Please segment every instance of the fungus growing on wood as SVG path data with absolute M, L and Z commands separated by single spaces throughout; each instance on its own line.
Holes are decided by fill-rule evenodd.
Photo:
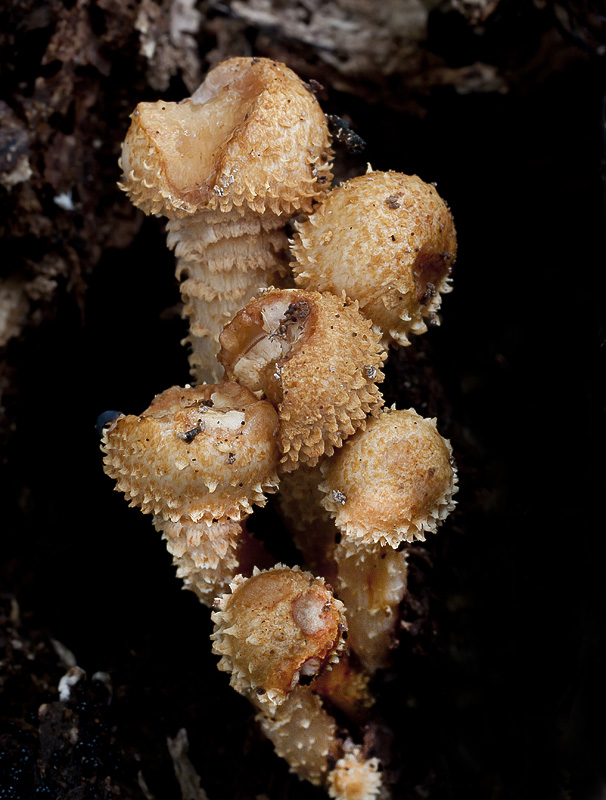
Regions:
M 330 455 L 357 429 L 365 425 L 367 415 L 377 413 L 384 400 L 375 384 L 384 378 L 381 368 L 386 355 L 369 321 L 360 314 L 357 303 L 331 295 L 297 289 L 269 290 L 246 305 L 225 328 L 220 337 L 221 347 L 220 358 L 230 379 L 236 380 L 260 396 L 266 396 L 277 409 L 280 422 L 279 437 L 283 469 L 290 472 L 303 462 L 313 467 L 324 454 Z
M 207 524 L 224 517 L 237 520 L 251 513 L 253 504 L 265 505 L 265 492 L 275 492 L 278 484 L 276 471 L 279 453 L 274 434 L 277 424 L 276 412 L 268 402 L 259 400 L 248 390 L 234 383 L 193 387 L 173 387 L 156 396 L 148 408 L 139 416 L 120 416 L 104 430 L 102 448 L 105 452 L 104 467 L 107 474 L 116 480 L 116 489 L 125 493 L 133 505 L 164 520 L 183 524 L 203 522 Z
M 421 334 L 427 330 L 424 318 L 435 320 L 442 294 L 451 291 L 449 276 L 456 254 L 456 234 L 451 214 L 434 187 L 413 176 L 392 172 L 370 171 L 333 189 L 324 202 L 309 218 L 298 224 L 291 251 L 296 260 L 292 265 L 297 285 L 307 289 L 343 293 L 359 302 L 361 310 L 381 332 L 385 346 L 391 341 L 403 345 L 409 344 L 408 334 Z
M 335 661 L 344 647 L 345 622 L 343 604 L 335 598 L 325 582 L 300 569 L 279 565 L 267 571 L 254 570 L 250 578 L 237 577 L 231 584 L 231 593 L 224 594 L 215 601 L 213 651 L 221 657 L 219 669 L 230 672 L 232 686 L 238 691 L 271 708 L 281 704 L 300 680 L 309 680 L 329 664 Z
M 168 217 L 168 246 L 174 248 L 192 349 L 190 364 L 197 381 L 217 381 L 225 372 L 230 382 L 166 390 L 139 416 L 111 415 L 104 433 L 105 469 L 132 503 L 153 516 L 185 585 L 214 610 L 213 649 L 233 686 L 257 707 L 261 727 L 295 774 L 323 787 L 334 800 L 371 800 L 386 796 L 376 757 L 351 741 L 341 726 L 343 715 L 362 725 L 372 701 L 369 676 L 388 662 L 399 604 L 406 589 L 406 542 L 424 538 L 453 509 L 456 480 L 449 443 L 438 434 L 435 424 L 411 411 L 384 410 L 379 388 L 387 343 L 408 344 L 408 335 L 425 331 L 425 319 L 435 318 L 457 249 L 451 215 L 435 190 L 416 177 L 370 171 L 326 195 L 330 186 L 332 154 L 326 120 L 313 95 L 289 69 L 266 59 L 235 58 L 215 67 L 192 97 L 180 103 L 139 104 L 122 150 L 123 188 L 142 211 Z M 277 488 L 279 467 L 285 478 L 281 509 L 310 573 L 275 563 L 245 528 L 247 515 Z M 296 288 L 273 288 L 286 282 L 286 220 L 301 211 L 311 216 L 298 226 L 293 246 Z M 329 709 L 340 709 L 339 727 Z
M 184 312 L 190 322 L 191 368 L 196 381 L 221 379 L 222 371 L 216 360 L 218 332 L 259 288 L 276 283 L 285 272 L 287 241 L 283 226 L 292 214 L 311 211 L 314 203 L 330 186 L 332 153 L 326 120 L 314 96 L 297 76 L 282 64 L 260 58 L 232 58 L 212 69 L 192 97 L 181 102 L 140 103 L 136 109 L 122 149 L 123 188 L 135 205 L 148 214 L 162 214 L 168 218 L 168 244 L 177 253 L 177 276 L 184 281 L 181 288 L 185 305 Z

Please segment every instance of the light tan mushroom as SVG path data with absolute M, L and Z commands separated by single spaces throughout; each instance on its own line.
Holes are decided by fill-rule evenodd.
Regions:
M 350 439 L 334 457 L 323 465 L 324 481 L 319 487 L 325 494 L 323 505 L 332 515 L 337 526 L 346 538 L 366 543 L 376 543 L 397 548 L 404 542 L 425 539 L 426 532 L 434 532 L 455 505 L 453 496 L 457 490 L 457 481 L 450 443 L 438 433 L 435 420 L 422 418 L 413 410 L 383 409 L 378 417 L 370 419 L 365 430 Z
M 291 772 L 315 785 L 320 785 L 326 782 L 331 766 L 337 762 L 342 751 L 342 744 L 337 735 L 337 728 L 334 718 L 326 711 L 320 698 L 307 686 L 298 686 L 291 693 L 283 704 L 279 706 L 272 716 L 265 710 L 256 717 L 262 730 L 272 743 L 278 756 L 284 759 L 288 764 Z
M 311 211 L 314 203 L 330 187 L 332 154 L 326 120 L 314 96 L 297 76 L 282 64 L 260 58 L 232 58 L 215 67 L 192 97 L 181 102 L 140 103 L 136 108 L 122 150 L 123 187 L 134 204 L 147 213 L 168 216 L 168 245 L 176 250 L 178 278 L 183 278 L 184 313 L 190 320 L 191 368 L 197 380 L 219 380 L 223 373 L 215 358 L 219 331 L 258 289 L 276 283 L 285 272 L 287 241 L 283 226 L 292 214 Z
M 276 471 L 279 455 L 275 437 L 277 422 L 276 412 L 268 402 L 259 400 L 244 387 L 229 383 L 196 387 L 173 387 L 155 397 L 148 409 L 139 416 L 119 416 L 104 432 L 102 447 L 105 453 L 104 468 L 107 474 L 116 480 L 116 489 L 125 493 L 131 504 L 164 520 L 185 525 L 202 522 L 211 525 L 214 520 L 225 518 L 239 520 L 252 512 L 252 505 L 265 505 L 265 493 L 276 491 L 278 483 Z
M 379 343 L 379 337 L 371 329 L 371 323 L 360 314 L 356 303 L 333 295 L 294 289 L 267 291 L 244 307 L 222 333 L 220 358 L 230 379 L 236 380 L 260 396 L 265 395 L 277 408 L 280 421 L 279 440 L 284 471 L 291 471 L 303 462 L 313 467 L 324 453 L 330 455 L 357 429 L 364 426 L 367 415 L 377 413 L 384 400 L 375 384 L 384 378 L 381 367 L 386 355 Z
M 323 459 L 315 468 L 304 467 L 282 476 L 277 498 L 280 510 L 296 545 L 302 553 L 304 566 L 329 581 L 347 609 L 348 629 L 348 646 L 356 655 L 370 674 L 388 665 L 392 649 L 396 641 L 398 609 L 406 591 L 406 552 L 393 550 L 390 546 L 344 537 L 336 526 L 333 518 L 321 503 L 325 496 L 318 486 L 322 479 L 321 471 L 329 468 Z M 345 691 L 349 693 L 356 679 L 345 675 L 341 683 Z M 333 684 L 332 672 L 319 680 Z
M 374 800 L 378 797 L 382 787 L 381 776 L 379 772 L 379 762 L 377 758 L 365 759 L 361 748 L 350 742 L 346 742 L 344 755 L 337 762 L 334 768 L 328 777 L 328 795 L 335 800 Z
M 302 678 L 308 680 L 337 659 L 345 645 L 343 635 L 346 629 L 342 603 L 335 598 L 325 582 L 300 569 L 278 565 L 267 571 L 254 570 L 250 578 L 237 577 L 230 586 L 231 592 L 217 598 L 212 619 L 216 626 L 212 638 L 214 652 L 220 656 L 219 669 L 230 673 L 232 687 L 271 709 L 281 704 Z
M 340 738 L 334 718 L 328 713 L 321 700 L 308 686 L 297 686 L 273 715 L 263 712 L 256 717 L 262 730 L 274 745 L 276 753 L 288 763 L 291 772 L 315 785 L 324 785 L 333 800 L 376 800 L 382 788 L 381 776 L 378 770 L 379 763 L 376 758 L 365 759 L 359 746 L 355 746 L 348 738 L 344 741 Z
M 292 247 L 296 283 L 303 288 L 341 293 L 358 301 L 362 311 L 382 334 L 385 346 L 390 342 L 407 345 L 409 333 L 420 334 L 427 330 L 424 318 L 436 322 L 442 294 L 451 291 L 449 276 L 456 254 L 456 234 L 451 214 L 434 187 L 418 178 L 394 172 L 369 172 L 334 188 L 324 202 L 308 219 L 298 224 Z

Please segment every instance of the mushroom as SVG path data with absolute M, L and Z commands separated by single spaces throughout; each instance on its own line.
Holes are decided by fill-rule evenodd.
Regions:
M 342 740 L 339 735 L 335 721 L 325 708 L 321 700 L 309 686 L 297 686 L 273 716 L 263 711 L 256 717 L 263 731 L 273 744 L 277 754 L 288 762 L 291 772 L 315 785 L 324 785 L 333 800 L 375 800 L 381 791 L 382 785 L 378 758 L 364 759 L 361 748 L 353 744 L 350 739 Z
M 379 762 L 377 758 L 365 759 L 360 747 L 355 745 L 351 742 L 346 742 L 343 756 L 337 762 L 334 768 L 328 777 L 328 795 L 335 800 L 373 800 L 378 797 L 382 787 L 381 777 L 379 771 Z
M 301 779 L 306 780 L 317 786 L 326 783 L 331 766 L 338 761 L 341 751 L 341 743 L 338 737 L 336 722 L 324 707 L 321 698 L 312 691 L 310 687 L 301 685 L 296 687 L 272 715 L 263 709 L 257 716 L 257 720 L 263 732 L 270 740 L 274 746 L 276 754 L 287 762 L 289 769 Z
M 330 455 L 357 429 L 365 425 L 367 415 L 377 413 L 384 400 L 375 384 L 384 378 L 381 368 L 386 355 L 368 321 L 360 314 L 357 304 L 343 297 L 296 289 L 269 290 L 247 304 L 224 329 L 220 337 L 221 349 L 219 356 L 229 378 L 236 380 L 260 396 L 265 395 L 277 408 L 280 424 L 278 437 L 282 456 L 282 470 L 289 472 L 303 462 L 313 467 L 324 453 Z
M 438 433 L 435 419 L 425 419 L 412 410 L 383 409 L 377 417 L 369 419 L 366 429 L 355 436 L 330 460 L 323 464 L 324 481 L 318 486 L 324 494 L 323 505 L 330 512 L 343 536 L 365 545 L 375 543 L 398 548 L 402 543 L 425 539 L 426 532 L 434 532 L 455 505 L 453 497 L 457 490 L 456 475 L 450 443 Z
M 296 75 L 284 65 L 262 58 L 232 58 L 213 68 L 191 98 L 179 102 L 140 103 L 136 109 L 122 149 L 122 187 L 134 204 L 148 214 L 162 214 L 168 218 L 168 246 L 175 249 L 185 315 L 190 321 L 191 366 L 195 380 L 219 381 L 223 374 L 215 359 L 220 329 L 259 288 L 275 284 L 285 272 L 287 241 L 283 224 L 294 214 L 311 211 L 314 203 L 330 187 L 332 154 L 326 119 L 313 95 Z
M 396 642 L 396 631 L 399 618 L 398 609 L 407 589 L 407 553 L 376 543 L 361 542 L 342 536 L 333 551 L 337 575 L 335 582 L 335 590 L 347 609 L 348 621 L 348 645 L 357 656 L 370 675 L 388 666 L 392 650 Z
M 399 605 L 407 589 L 407 553 L 399 548 L 395 550 L 388 545 L 349 538 L 341 533 L 330 513 L 321 504 L 325 495 L 318 486 L 322 479 L 321 472 L 329 469 L 330 459 L 323 459 L 316 468 L 303 467 L 282 476 L 277 497 L 280 511 L 303 558 L 303 563 L 316 574 L 321 575 L 335 587 L 336 594 L 346 607 L 348 623 L 348 645 L 369 673 L 388 666 L 392 649 L 395 644 Z M 342 680 L 342 685 L 349 693 L 353 685 L 351 676 Z M 332 682 L 332 671 L 324 679 Z M 344 446 L 349 449 L 349 440 Z
M 451 214 L 434 187 L 415 176 L 369 170 L 365 175 L 356 177 L 332 190 L 323 203 L 309 218 L 299 224 L 291 247 L 296 261 L 292 263 L 296 283 L 303 288 L 345 294 L 359 302 L 361 311 L 372 320 L 376 330 L 380 331 L 385 347 L 390 342 L 407 346 L 409 333 L 420 334 L 427 330 L 424 317 L 436 322 L 442 294 L 451 291 L 449 276 L 456 254 L 456 234 Z
M 283 703 L 291 691 L 302 679 L 309 680 L 329 664 L 337 660 L 344 647 L 344 634 L 346 627 L 342 603 L 336 599 L 323 580 L 299 569 L 279 564 L 266 571 L 254 570 L 250 578 L 237 577 L 230 585 L 231 592 L 217 598 L 212 616 L 215 627 L 212 637 L 214 652 L 221 656 L 218 669 L 230 672 L 232 687 L 271 709 Z
M 156 396 L 148 408 L 139 416 L 120 416 L 105 429 L 102 446 L 105 453 L 104 468 L 107 474 L 116 480 L 116 489 L 125 493 L 133 505 L 166 521 L 186 524 L 203 522 L 208 526 L 216 519 L 227 518 L 238 521 L 252 512 L 252 504 L 265 505 L 265 492 L 275 492 L 278 484 L 276 471 L 279 455 L 274 433 L 277 426 L 276 412 L 268 402 L 259 400 L 244 387 L 228 382 L 223 384 L 194 387 L 173 387 Z

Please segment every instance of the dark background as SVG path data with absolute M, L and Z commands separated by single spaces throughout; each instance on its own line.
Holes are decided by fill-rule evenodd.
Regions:
M 362 154 L 336 152 L 341 178 L 372 168 L 397 170 L 433 181 L 452 209 L 460 241 L 452 293 L 442 302 L 441 325 L 389 357 L 386 400 L 438 417 L 440 428 L 452 441 L 460 471 L 459 508 L 413 562 L 419 605 L 405 604 L 404 617 L 417 619 L 416 634 L 403 633 L 393 669 L 377 680 L 377 724 L 393 729 L 392 760 L 395 798 L 603 798 L 605 777 L 605 592 L 602 284 L 604 215 L 603 15 L 598 6 L 561 4 L 559 14 L 550 6 L 500 3 L 480 26 L 460 9 L 443 7 L 432 15 L 422 56 L 454 71 L 491 63 L 502 82 L 499 91 L 469 91 L 441 80 L 413 92 L 402 75 L 337 80 L 313 49 L 283 39 L 280 31 L 240 24 L 232 54 L 280 55 L 294 68 L 322 82 L 321 103 L 326 111 L 345 118 L 368 145 Z M 140 218 L 120 195 L 115 155 L 136 101 L 161 96 L 146 84 L 132 22 L 121 31 L 110 3 L 48 4 L 41 24 L 37 5 L 23 3 L 1 13 L 14 39 L 5 42 L 5 100 L 27 137 L 33 188 L 0 189 L 4 212 L 2 276 L 17 282 L 25 275 L 28 311 L 3 350 L 3 492 L 1 590 L 17 598 L 21 612 L 18 636 L 40 644 L 26 664 L 4 636 L 4 686 L 0 699 L 5 757 L 0 759 L 0 798 L 44 796 L 35 713 L 41 703 L 56 700 L 56 683 L 65 670 L 48 655 L 50 635 L 70 649 L 90 677 L 99 669 L 110 673 L 114 691 L 102 751 L 90 774 L 113 775 L 113 794 L 94 781 L 81 797 L 140 797 L 138 770 L 157 800 L 179 797 L 165 740 L 183 726 L 189 733 L 191 759 L 210 798 L 320 798 L 324 794 L 291 776 L 254 727 L 248 702 L 233 693 L 210 652 L 208 611 L 180 587 L 162 542 L 147 518 L 127 506 L 103 474 L 94 420 L 106 408 L 139 414 L 164 387 L 189 380 L 172 255 L 165 250 L 162 220 Z M 51 36 L 63 14 L 79 8 L 92 22 L 90 32 L 111 70 L 58 58 L 43 64 Z M 197 44 L 203 57 L 234 24 L 234 16 L 216 10 L 206 15 Z M 62 212 L 52 201 L 69 169 L 92 170 L 95 186 L 76 180 L 76 212 Z M 69 68 L 74 101 L 45 116 L 33 106 L 53 99 L 53 82 Z M 254 514 L 257 529 L 281 535 L 272 508 Z M 27 289 L 39 274 L 50 275 L 55 286 L 40 298 Z M 162 96 L 176 100 L 188 93 L 177 72 Z M 81 156 L 94 131 L 104 140 L 93 156 Z M 32 757 L 15 771 L 19 746 Z M 51 164 L 47 148 L 62 152 Z M 49 274 L 49 253 L 59 260 Z

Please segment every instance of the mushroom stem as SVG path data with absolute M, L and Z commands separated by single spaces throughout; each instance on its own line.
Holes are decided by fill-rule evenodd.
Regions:
M 185 517 L 176 523 L 155 517 L 153 526 L 161 532 L 176 569 L 177 577 L 183 580 L 184 588 L 193 591 L 204 605 L 211 607 L 215 598 L 229 589 L 229 584 L 239 575 L 250 576 L 255 565 L 269 567 L 275 562 L 261 542 L 253 537 L 247 529 L 244 520 L 238 522 L 227 519 L 218 520 L 210 524 L 196 523 Z
M 190 347 L 189 361 L 192 375 L 197 383 L 216 382 L 224 377 L 224 369 L 217 359 L 219 348 L 219 335 L 223 328 L 260 289 L 283 283 L 287 265 L 285 254 L 289 245 L 284 229 L 284 219 L 269 211 L 261 215 L 244 208 L 233 207 L 230 211 L 223 212 L 204 209 L 189 217 L 169 220 L 167 244 L 177 256 L 176 275 L 181 282 L 180 289 L 184 305 L 183 314 L 189 321 L 189 333 L 185 340 Z
M 338 572 L 337 593 L 347 609 L 348 627 L 348 644 L 360 659 L 366 669 L 371 673 L 388 666 L 390 654 L 394 644 L 394 634 L 398 619 L 398 607 L 406 592 L 407 554 L 376 543 L 364 544 L 343 537 L 334 552 Z

